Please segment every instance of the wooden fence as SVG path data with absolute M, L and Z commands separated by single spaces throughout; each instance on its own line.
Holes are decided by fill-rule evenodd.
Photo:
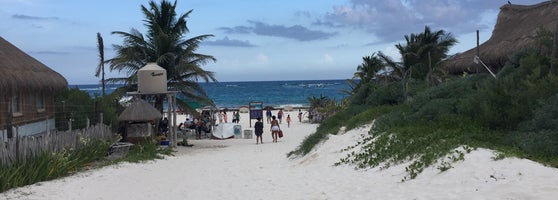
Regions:
M 40 134 L 29 136 L 9 138 L 6 142 L 0 142 L 0 166 L 10 165 L 17 160 L 22 160 L 46 151 L 47 152 L 57 153 L 67 148 L 75 150 L 79 148 L 83 143 L 83 141 L 101 139 L 114 140 L 115 136 L 111 131 L 109 126 L 102 124 L 98 124 L 88 128 L 75 130 L 63 131 L 52 131 L 49 133 Z

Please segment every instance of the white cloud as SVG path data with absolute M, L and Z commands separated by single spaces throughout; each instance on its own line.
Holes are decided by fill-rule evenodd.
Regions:
M 335 60 L 334 59 L 332 56 L 326 53 L 327 54 L 324 54 L 322 58 L 322 62 L 325 64 L 330 64 L 334 63 Z
M 256 64 L 269 64 L 269 57 L 266 55 L 262 53 L 260 53 L 256 55 L 255 60 Z

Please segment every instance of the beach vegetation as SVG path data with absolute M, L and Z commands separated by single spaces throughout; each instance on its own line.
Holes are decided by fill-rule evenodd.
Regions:
M 414 57 L 420 55 L 412 49 L 421 49 L 420 47 L 407 47 L 417 40 L 419 34 L 406 37 L 407 45 L 397 48 L 407 50 L 408 55 L 402 55 L 402 62 L 395 62 L 381 53 L 377 54 L 388 68 L 405 73 L 393 74 L 394 79 L 383 83 L 365 82 L 358 88 L 354 87 L 349 105 L 321 123 L 314 134 L 309 136 L 298 148 L 288 154 L 288 156 L 305 155 L 331 134 L 337 134 L 342 126 L 347 131 L 357 127 L 356 124 L 374 121 L 372 128 L 355 145 L 343 148 L 348 154 L 335 165 L 352 165 L 358 168 L 379 167 L 383 169 L 396 165 L 405 165 L 406 174 L 401 181 L 416 178 L 426 167 L 433 167 L 443 172 L 451 169 L 453 164 L 466 158 L 466 154 L 477 148 L 485 148 L 498 151 L 494 159 L 500 159 L 510 156 L 530 159 L 554 167 L 558 167 L 558 111 L 558 77 L 552 70 L 553 61 L 548 50 L 540 50 L 548 47 L 548 34 L 537 35 L 545 38 L 536 40 L 544 43 L 532 49 L 526 49 L 509 57 L 507 64 L 498 72 L 496 78 L 486 74 L 465 74 L 461 76 L 444 76 L 441 82 L 434 84 L 429 76 L 432 71 L 421 62 L 429 59 Z M 410 60 L 418 61 L 410 64 Z
M 105 140 L 82 140 L 80 148 L 76 149 L 67 148 L 59 152 L 51 152 L 45 151 L 41 153 L 25 159 L 21 159 L 9 165 L 1 166 L 0 175 L 0 193 L 10 189 L 23 186 L 68 176 L 82 171 L 105 166 L 122 162 L 142 162 L 157 159 L 162 159 L 166 155 L 172 155 L 172 149 L 168 148 L 160 148 L 155 141 L 145 142 L 132 146 L 128 153 L 124 157 L 117 159 L 108 159 L 107 154 L 112 142 Z
M 56 94 L 55 99 L 56 104 L 55 106 L 56 112 L 55 117 L 57 122 L 56 127 L 59 130 L 68 130 L 71 122 L 72 129 L 81 129 L 86 128 L 88 120 L 90 125 L 97 123 L 109 124 L 113 128 L 117 128 L 118 126 L 117 114 L 123 110 L 123 106 L 119 103 L 120 97 L 118 94 L 110 94 L 103 97 L 96 96 L 92 97 L 85 91 L 80 90 L 77 88 L 71 88 L 60 91 Z M 102 113 L 103 118 L 101 123 L 101 113 Z
M 136 72 L 145 65 L 150 62 L 154 62 L 166 70 L 167 74 L 167 84 L 168 90 L 174 90 L 179 92 L 178 105 L 185 111 L 196 113 L 196 110 L 190 106 L 187 102 L 197 102 L 204 105 L 212 105 L 214 104 L 197 81 L 216 81 L 214 73 L 203 69 L 202 66 L 209 62 L 215 62 L 216 60 L 213 56 L 202 54 L 197 52 L 201 41 L 214 36 L 210 34 L 201 35 L 188 38 L 184 38 L 189 31 L 187 24 L 187 19 L 194 10 L 190 10 L 183 14 L 178 14 L 176 10 L 177 4 L 177 0 L 174 3 L 164 0 L 158 4 L 154 1 L 150 1 L 148 6 L 141 6 L 141 10 L 144 15 L 145 34 L 134 28 L 130 32 L 116 31 L 111 33 L 122 37 L 124 41 L 122 45 L 114 45 L 116 52 L 116 56 L 109 60 L 111 70 L 128 73 L 128 77 L 107 79 L 107 81 L 114 83 L 122 83 L 126 85 L 120 89 L 116 91 L 122 94 L 126 91 L 137 91 L 137 81 Z M 166 94 L 152 96 L 156 108 L 161 111 L 163 110 L 163 101 Z
M 2 166 L 2 170 L 0 170 L 0 192 L 2 192 L 12 188 L 19 187 L 43 181 L 51 180 L 69 175 L 81 170 L 91 167 L 95 161 L 102 160 L 106 155 L 110 143 L 106 141 L 94 140 L 96 141 L 90 141 L 78 149 L 66 149 L 60 152 L 52 153 L 46 151 L 40 154 L 24 159 L 19 160 L 12 164 L 6 166 Z
M 344 101 L 338 101 L 335 99 L 330 99 L 330 98 L 326 96 L 320 95 L 319 97 L 313 96 L 306 97 L 310 104 L 308 111 L 310 113 L 309 116 L 310 122 L 315 123 L 319 123 L 323 121 L 325 119 L 331 116 L 340 110 L 343 106 Z

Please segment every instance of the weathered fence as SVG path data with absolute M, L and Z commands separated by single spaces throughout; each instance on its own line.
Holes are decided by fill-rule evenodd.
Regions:
M 114 135 L 111 131 L 109 126 L 102 124 L 98 124 L 88 128 L 76 130 L 64 131 L 52 131 L 49 133 L 40 134 L 29 136 L 9 138 L 6 142 L 0 142 L 0 166 L 4 166 L 9 165 L 18 160 L 26 159 L 31 156 L 37 155 L 43 152 L 49 152 L 56 153 L 66 149 L 79 149 L 82 144 L 82 141 L 100 139 L 115 140 Z

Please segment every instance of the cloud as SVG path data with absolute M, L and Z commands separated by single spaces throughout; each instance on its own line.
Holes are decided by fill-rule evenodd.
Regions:
M 11 17 L 15 19 L 26 20 L 57 20 L 60 18 L 54 17 L 40 17 L 27 15 L 19 14 L 15 14 Z
M 331 55 L 327 54 L 324 54 L 322 60 L 323 63 L 329 63 L 327 64 L 331 63 L 334 63 L 334 59 Z
M 384 42 L 391 42 L 402 40 L 404 35 L 422 32 L 427 25 L 434 29 L 443 29 L 454 34 L 468 33 L 477 30 L 481 30 L 492 28 L 487 26 L 483 19 L 484 14 L 488 12 L 497 12 L 501 6 L 505 4 L 505 1 L 470 0 L 466 1 L 442 0 L 408 0 L 404 1 L 398 0 L 381 1 L 367 0 L 351 0 L 349 5 L 340 5 L 334 6 L 331 12 L 326 13 L 322 19 L 318 20 L 313 24 L 331 27 L 344 27 L 346 26 L 367 31 L 377 37 Z M 525 0 L 521 3 L 527 5 L 540 2 L 540 0 Z
M 210 41 L 205 41 L 204 44 L 214 46 L 220 46 L 239 47 L 255 47 L 255 45 L 250 44 L 250 42 L 246 40 L 247 41 L 236 40 L 232 40 L 227 37 L 224 37 L 224 38 L 220 40 Z
M 327 39 L 338 34 L 336 33 L 330 33 L 322 31 L 315 30 L 311 30 L 303 26 L 299 25 L 290 26 L 276 25 L 270 25 L 262 22 L 254 21 L 248 21 L 252 26 L 238 26 L 230 28 L 228 27 L 219 28 L 227 33 L 232 34 L 246 34 L 253 33 L 257 35 L 279 37 L 293 39 L 300 41 L 305 41 L 322 40 Z
M 262 53 L 260 53 L 256 55 L 255 59 L 257 64 L 268 64 L 269 62 L 269 57 L 266 55 Z

